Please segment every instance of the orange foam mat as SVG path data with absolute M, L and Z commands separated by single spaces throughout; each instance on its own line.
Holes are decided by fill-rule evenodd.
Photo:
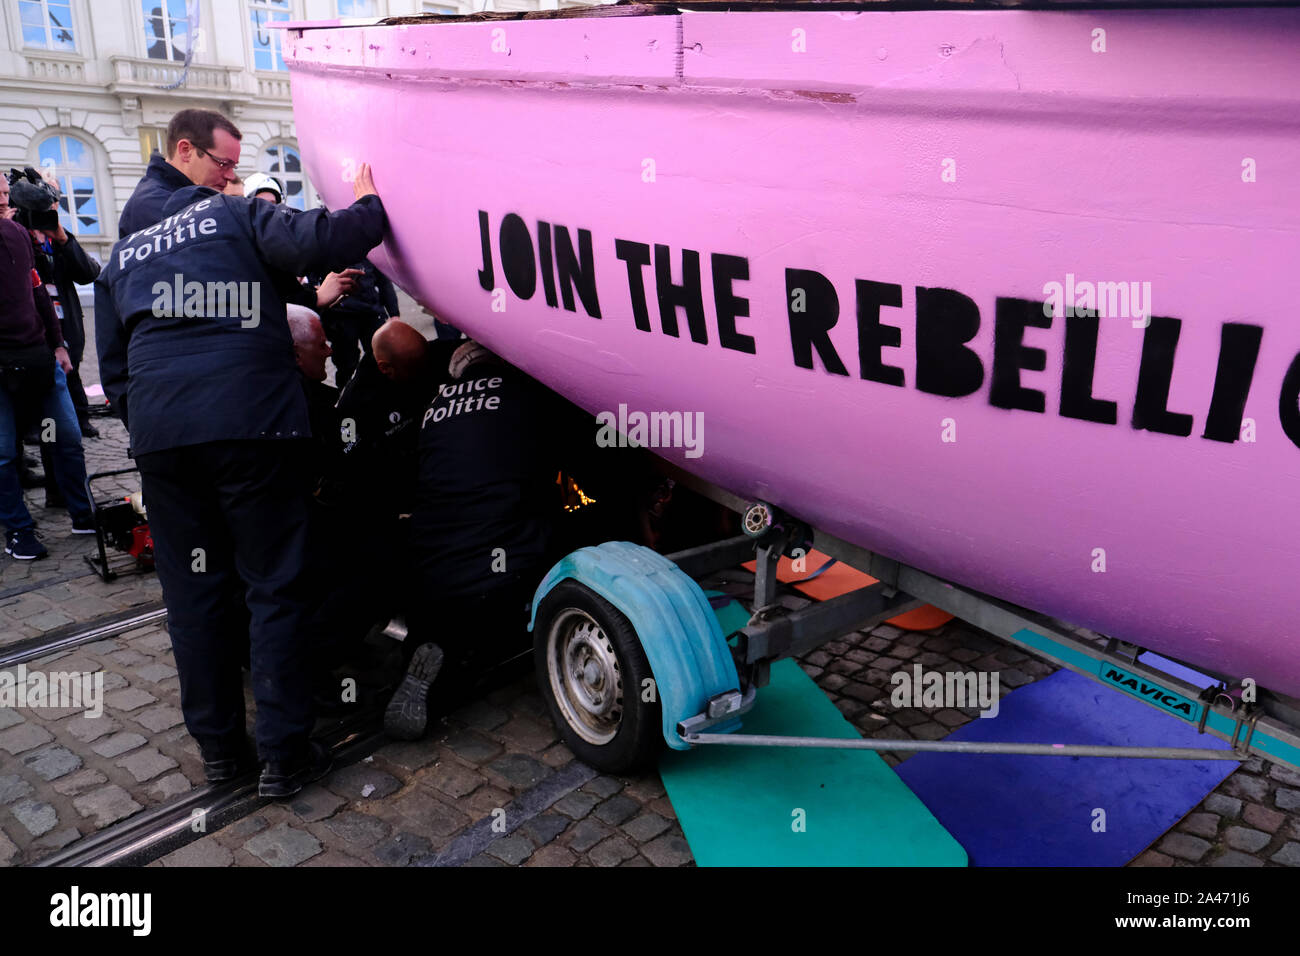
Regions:
M 823 601 L 875 583 L 876 579 L 841 562 L 838 562 L 812 580 L 792 585 L 795 589 L 814 600 Z M 952 619 L 953 615 L 932 606 L 927 605 L 889 619 L 887 623 L 905 630 L 928 630 L 938 627 Z M 802 559 L 801 570 L 795 570 L 793 560 L 785 556 L 780 559 L 777 574 L 778 580 L 783 583 L 796 582 L 813 574 L 830 560 L 829 556 L 813 549 Z M 756 568 L 756 561 L 750 561 L 741 565 L 752 573 Z

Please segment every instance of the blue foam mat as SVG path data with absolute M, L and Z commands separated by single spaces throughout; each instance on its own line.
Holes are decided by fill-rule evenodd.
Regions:
M 988 756 L 933 753 L 914 756 L 895 767 L 898 774 L 964 848 L 974 866 L 1120 866 L 1133 859 L 1185 815 L 1238 766 L 1235 762 L 1007 755 Z M 947 740 L 1122 745 L 1229 749 L 1226 743 L 1210 735 L 1197 735 L 1195 726 L 1063 669 L 1002 698 L 997 718 L 978 718 L 948 736 Z M 1095 831 L 1096 809 L 1104 810 L 1105 832 Z

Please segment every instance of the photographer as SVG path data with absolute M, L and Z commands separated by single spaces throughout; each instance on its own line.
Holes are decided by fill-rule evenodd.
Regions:
M 83 310 L 75 285 L 92 283 L 100 272 L 100 263 L 86 253 L 75 238 L 65 231 L 57 215 L 57 196 L 42 207 L 45 192 L 54 192 L 30 166 L 22 172 L 12 169 L 9 176 L 11 192 L 16 188 L 25 200 L 13 200 L 17 221 L 31 232 L 33 241 L 42 254 L 36 256 L 38 271 L 54 303 L 55 312 L 60 321 L 72 368 L 67 374 L 67 384 L 83 438 L 96 438 L 100 435 L 89 420 L 88 402 L 79 374 L 79 368 L 85 348 L 85 334 Z
M 85 469 L 80 436 L 64 376 L 71 365 L 50 300 L 35 271 L 32 241 L 27 230 L 13 220 L 0 220 L 0 351 L 0 521 L 6 526 L 6 553 L 21 561 L 43 557 L 48 553 L 34 533 L 34 523 L 24 503 L 18 477 L 16 455 L 22 454 L 18 444 L 22 429 L 33 420 L 51 419 L 55 430 L 54 466 L 57 479 L 72 512 L 74 533 L 94 533 L 85 488 Z

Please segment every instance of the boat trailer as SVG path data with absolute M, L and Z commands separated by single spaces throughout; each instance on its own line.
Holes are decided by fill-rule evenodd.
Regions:
M 1300 703 L 1228 675 L 1210 674 L 1215 683 L 1200 687 L 1139 660 L 1145 649 L 1113 639 L 1085 641 L 1050 617 L 956 585 L 808 526 L 765 502 L 750 502 L 670 466 L 673 480 L 743 515 L 744 534 L 666 556 L 619 541 L 584 549 L 562 560 L 538 588 L 533 604 L 535 626 L 540 605 L 546 613 L 533 635 L 539 678 L 557 724 L 571 748 L 598 769 L 617 773 L 648 762 L 662 745 L 643 730 L 652 705 L 660 710 L 663 743 L 678 751 L 700 746 L 827 748 L 900 752 L 1243 761 L 1254 755 L 1300 770 Z M 852 631 L 867 629 L 928 603 L 1037 657 L 1122 692 L 1229 743 L 1230 749 L 1042 743 L 965 742 L 760 735 L 733 732 L 767 683 L 772 662 L 805 654 Z M 793 611 L 780 604 L 777 568 L 781 556 L 804 556 L 814 540 L 819 551 L 876 579 L 874 584 Z M 566 618 L 545 605 L 548 593 L 564 581 L 582 584 L 634 631 L 649 666 L 629 660 L 627 642 L 602 641 L 602 630 L 620 629 L 609 617 L 576 609 L 584 628 L 577 642 L 557 640 L 555 621 Z M 723 635 L 696 580 L 756 559 L 752 614 L 747 625 Z M 642 726 L 639 750 L 633 753 L 619 726 L 625 720 Z M 625 677 L 653 673 L 627 688 Z

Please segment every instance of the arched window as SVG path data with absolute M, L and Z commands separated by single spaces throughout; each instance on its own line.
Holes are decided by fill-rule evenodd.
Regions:
M 300 154 L 295 147 L 284 144 L 276 144 L 265 147 L 259 160 L 259 169 L 275 178 L 283 185 L 285 192 L 284 202 L 300 210 L 308 209 L 308 181 L 302 169 Z
M 54 134 L 41 141 L 38 148 L 38 160 L 43 172 L 55 179 L 60 189 L 59 218 L 65 230 L 74 235 L 100 235 L 103 230 L 95 189 L 95 161 L 91 149 L 84 143 L 70 135 Z

